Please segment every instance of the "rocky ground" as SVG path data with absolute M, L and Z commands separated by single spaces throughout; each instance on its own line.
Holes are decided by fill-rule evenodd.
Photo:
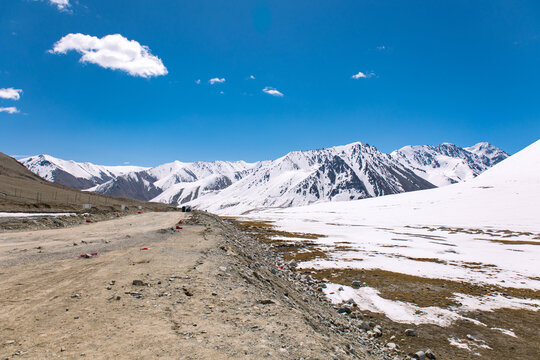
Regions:
M 318 289 L 323 285 L 313 278 L 293 271 L 294 264 L 283 260 L 271 250 L 269 245 L 249 236 L 231 223 L 209 214 L 196 212 L 189 215 L 169 212 L 140 214 L 68 228 L 31 231 L 11 231 L 0 234 L 0 334 L 0 359 L 87 358 L 95 359 L 140 358 L 223 359 L 234 358 L 257 359 L 392 359 L 409 357 L 390 345 L 376 340 L 386 330 L 368 319 L 353 318 L 347 314 L 355 309 L 354 303 L 339 307 L 329 305 Z M 416 358 L 435 358 L 431 352 L 421 349 Z

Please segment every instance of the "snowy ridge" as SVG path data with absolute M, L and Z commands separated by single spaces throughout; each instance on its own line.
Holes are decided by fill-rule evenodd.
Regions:
M 91 163 L 80 163 L 71 160 L 67 161 L 48 155 L 39 155 L 18 160 L 30 170 L 41 177 L 47 180 L 80 189 L 85 189 L 97 184 L 99 184 L 127 173 L 144 170 L 148 168 L 133 166 L 109 166 L 95 165 Z
M 37 156 L 21 160 L 30 170 L 49 180 L 73 187 L 108 195 L 123 196 L 178 205 L 186 204 L 218 213 L 238 214 L 258 208 L 299 206 L 319 202 L 353 200 L 425 189 L 473 178 L 507 155 L 501 150 L 486 143 L 480 143 L 467 150 L 451 144 L 444 144 L 437 146 L 408 146 L 389 154 L 380 153 L 375 147 L 357 142 L 351 144 L 316 150 L 291 152 L 280 158 L 256 163 L 216 161 L 191 163 L 176 161 L 150 168 L 132 167 L 110 167 L 62 160 L 46 155 Z
M 432 184 L 419 177 L 386 154 L 381 153 L 374 147 L 358 143 L 318 150 L 292 152 L 274 161 L 264 163 L 256 167 L 246 176 L 220 192 L 210 194 L 190 202 L 194 207 L 224 214 L 242 213 L 256 208 L 300 206 L 320 201 L 344 201 L 398 193 L 402 192 L 432 188 Z
M 443 186 L 471 179 L 475 177 L 492 166 L 508 157 L 505 152 L 487 143 L 479 143 L 471 147 L 465 148 L 461 148 L 455 145 L 446 143 L 436 146 L 421 145 L 419 146 L 407 146 L 395 151 L 391 153 L 391 156 L 404 165 L 408 167 L 419 176 L 427 180 L 437 186 Z
M 143 200 L 148 200 L 176 205 L 185 203 L 207 193 L 222 190 L 241 178 L 250 169 L 257 165 L 241 161 L 237 162 L 226 162 L 222 161 L 186 163 L 175 161 L 145 170 L 121 175 L 104 183 L 87 190 L 103 194 L 130 197 Z

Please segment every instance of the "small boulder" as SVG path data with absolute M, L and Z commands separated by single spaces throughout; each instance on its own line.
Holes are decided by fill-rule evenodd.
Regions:
M 350 314 L 352 311 L 349 307 L 345 306 L 342 306 L 338 308 L 338 313 L 346 314 Z
M 436 360 L 436 358 L 433 352 L 429 349 L 428 348 L 425 352 L 426 359 L 427 358 L 431 360 Z
M 357 289 L 359 289 L 362 285 L 361 281 L 353 281 L 352 284 L 352 288 Z
M 421 360 L 425 360 L 426 356 L 425 352 L 423 351 L 419 351 L 414 354 L 413 355 L 413 359 Z
M 408 336 L 412 337 L 416 336 L 415 330 L 413 329 L 406 329 L 405 332 L 404 332 L 406 336 Z

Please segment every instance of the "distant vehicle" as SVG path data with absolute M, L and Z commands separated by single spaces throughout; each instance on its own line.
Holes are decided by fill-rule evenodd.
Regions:
M 192 209 L 191 206 L 187 205 L 189 206 L 182 206 L 181 211 L 184 212 L 191 212 Z

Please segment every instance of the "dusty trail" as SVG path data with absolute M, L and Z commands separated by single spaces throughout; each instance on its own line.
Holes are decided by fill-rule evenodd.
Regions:
M 196 213 L 179 232 L 170 230 L 182 215 L 177 213 L 150 213 L 65 229 L 0 234 L 0 359 L 86 358 L 101 359 L 135 358 L 214 359 L 241 358 L 308 359 L 383 359 L 388 357 L 346 318 L 338 314 L 302 283 L 289 281 L 290 273 L 277 269 L 275 256 L 262 244 L 250 238 L 214 216 Z M 98 249 L 100 255 L 89 259 L 77 258 L 77 253 Z M 87 244 L 72 246 L 84 240 Z M 150 250 L 140 250 L 143 245 Z

